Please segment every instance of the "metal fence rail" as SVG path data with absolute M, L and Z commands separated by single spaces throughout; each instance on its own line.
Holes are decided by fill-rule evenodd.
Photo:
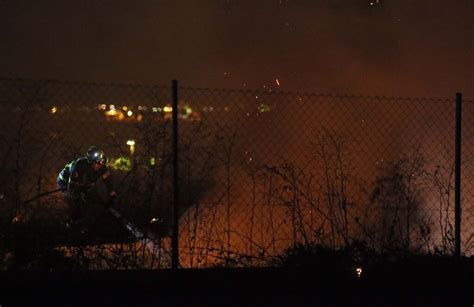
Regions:
M 272 266 L 278 256 L 294 246 L 318 244 L 337 249 L 360 241 L 379 253 L 428 252 L 455 253 L 454 211 L 455 97 L 443 99 L 246 91 L 177 87 L 178 109 L 179 221 L 179 262 L 182 267 L 237 266 Z M 64 216 L 65 205 L 59 195 L 52 194 L 25 204 L 25 200 L 55 189 L 56 175 L 64 165 L 94 144 L 104 148 L 120 194 L 117 210 L 139 227 L 161 239 L 162 246 L 151 252 L 137 242 L 132 246 L 121 238 L 116 238 L 114 252 L 104 247 L 95 267 L 167 267 L 171 265 L 174 203 L 172 127 L 172 86 L 123 85 L 0 79 L 0 149 L 1 223 L 4 236 L 0 250 L 3 255 L 11 255 L 20 244 L 40 248 L 46 232 L 51 242 L 55 227 Z M 462 198 L 461 245 L 463 254 L 473 254 L 473 207 L 469 200 L 473 182 L 470 154 L 474 149 L 471 141 L 473 101 L 464 101 L 461 186 Z M 9 223 L 18 210 L 30 211 L 29 229 L 35 225 L 36 232 L 22 237 Z M 58 239 L 56 245 L 66 242 Z

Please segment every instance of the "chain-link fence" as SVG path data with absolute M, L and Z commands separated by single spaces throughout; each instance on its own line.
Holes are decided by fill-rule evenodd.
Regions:
M 376 252 L 394 254 L 407 251 L 452 254 L 455 248 L 454 199 L 455 99 L 408 98 L 207 89 L 178 87 L 179 231 L 179 263 L 183 267 L 238 266 L 273 266 L 279 256 L 297 246 L 320 245 L 335 249 L 361 242 Z M 36 259 L 30 266 L 39 265 L 37 258 L 54 250 L 58 259 L 72 259 L 89 268 L 158 268 L 171 266 L 171 240 L 173 229 L 173 188 L 172 105 L 171 86 L 115 85 L 47 81 L 0 80 L 1 139 L 0 158 L 1 167 L 2 253 L 4 265 L 19 258 Z M 96 218 L 91 238 L 78 245 L 61 226 L 65 217 L 66 206 L 60 193 L 47 193 L 55 190 L 56 176 L 65 164 L 84 154 L 90 145 L 98 145 L 105 150 L 119 195 L 115 208 L 128 220 Z M 473 152 L 471 116 L 473 101 L 464 101 L 462 163 L 462 253 L 473 253 L 473 207 L 469 200 L 472 189 L 471 163 L 469 153 Z M 133 236 L 125 229 L 129 221 L 146 236 Z M 11 221 L 19 211 L 29 213 L 21 223 L 12 225 Z M 99 200 L 103 193 L 98 182 Z

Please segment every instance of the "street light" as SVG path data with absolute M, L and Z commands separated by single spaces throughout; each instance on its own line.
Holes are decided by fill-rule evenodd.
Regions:
M 130 150 L 130 154 L 133 156 L 135 149 L 135 141 L 133 140 L 128 140 L 126 144 L 129 146 Z

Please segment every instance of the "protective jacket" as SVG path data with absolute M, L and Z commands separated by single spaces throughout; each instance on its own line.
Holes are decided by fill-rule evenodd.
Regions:
M 72 161 L 65 166 L 58 175 L 57 182 L 59 187 L 64 190 L 67 196 L 74 198 L 79 196 L 81 192 L 85 192 L 89 189 L 93 187 L 97 180 L 102 177 L 103 181 L 109 192 L 110 196 L 115 196 L 115 192 L 113 189 L 113 183 L 108 169 L 106 165 L 102 165 L 96 172 L 93 168 L 90 161 L 85 157 L 81 157 Z

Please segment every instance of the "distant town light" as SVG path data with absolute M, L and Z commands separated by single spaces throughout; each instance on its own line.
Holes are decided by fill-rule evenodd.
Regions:
M 122 109 L 123 111 L 127 111 L 128 109 L 128 107 L 127 106 L 123 106 Z
M 262 103 L 258 108 L 259 112 L 263 113 L 264 112 L 269 112 L 271 109 L 272 108 L 268 105 L 264 103 Z
M 170 106 L 165 106 L 163 109 L 164 112 L 168 113 L 172 112 L 172 107 Z
M 128 112 L 127 110 L 127 114 L 130 118 L 133 114 L 133 113 L 130 109 Z
M 186 115 L 189 117 L 192 113 L 193 112 L 191 107 L 189 105 L 185 105 L 184 108 Z
M 128 157 L 120 157 L 116 158 L 111 158 L 108 163 L 108 167 L 109 167 L 116 170 L 126 171 L 130 171 L 132 167 L 132 163 L 130 158 Z
M 57 111 L 57 107 L 55 106 L 53 106 L 50 111 L 51 111 L 52 114 L 55 114 Z

